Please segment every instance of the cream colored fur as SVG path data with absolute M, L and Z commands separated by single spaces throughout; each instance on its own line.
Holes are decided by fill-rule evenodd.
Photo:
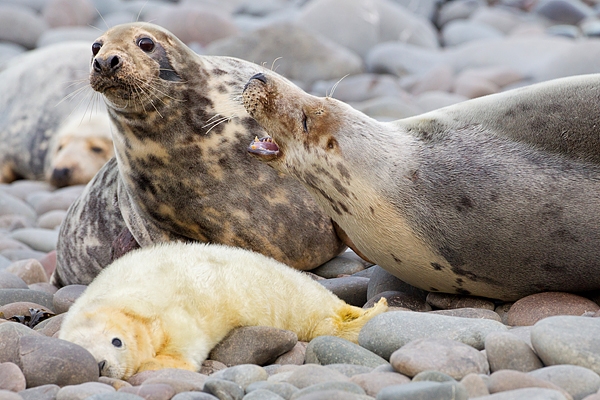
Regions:
M 212 348 L 234 328 L 241 326 L 270 326 L 295 332 L 300 340 L 307 341 L 319 335 L 334 335 L 356 342 L 361 328 L 372 317 L 386 311 L 387 304 L 384 298 L 373 308 L 366 310 L 348 305 L 311 278 L 268 257 L 246 250 L 218 245 L 170 243 L 135 251 L 124 256 L 102 271 L 71 308 L 62 326 L 59 337 L 78 344 L 89 350 L 99 362 L 106 361 L 102 375 L 125 379 L 140 371 L 172 367 L 197 370 Z M 119 349 L 110 343 L 116 337 L 124 344 Z

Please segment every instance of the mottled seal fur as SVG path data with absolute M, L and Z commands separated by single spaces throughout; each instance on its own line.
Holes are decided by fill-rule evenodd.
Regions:
M 279 171 L 284 171 L 302 182 L 318 202 L 368 258 L 404 281 L 425 290 L 474 295 L 510 300 L 541 291 L 586 291 L 600 289 L 600 117 L 597 106 L 600 95 L 600 75 L 577 76 L 547 82 L 465 102 L 421 115 L 388 123 L 375 121 L 340 101 L 308 95 L 288 81 L 272 73 L 254 76 L 245 87 L 243 101 L 248 111 L 273 138 L 254 141 L 249 150 Z
M 18 179 L 45 180 L 58 187 L 87 183 L 107 160 L 113 156 L 108 117 L 103 104 L 95 104 L 92 100 L 93 91 L 84 84 L 89 68 L 89 42 L 70 42 L 50 46 L 28 52 L 10 61 L 0 75 L 0 183 L 8 183 Z
M 308 276 L 272 259 L 255 252 L 221 245 L 167 243 L 141 249 L 128 253 L 103 270 L 71 307 L 61 327 L 59 338 L 76 343 L 89 350 L 99 363 L 101 375 L 125 380 L 136 372 L 166 368 L 198 370 L 212 348 L 234 328 L 242 326 L 270 326 L 295 332 L 299 340 L 308 341 L 319 335 L 332 335 L 356 342 L 361 328 L 371 318 L 387 310 L 387 302 L 382 298 L 373 308 L 363 309 L 348 305 Z
M 247 154 L 245 148 L 248 141 L 265 133 L 246 112 L 239 100 L 244 85 L 251 76 L 264 69 L 256 64 L 228 57 L 199 56 L 163 28 L 147 23 L 133 23 L 114 27 L 101 36 L 92 46 L 93 54 L 90 77 L 91 88 L 103 94 L 111 118 L 116 128 L 113 133 L 116 157 L 105 165 L 70 209 L 61 228 L 57 249 L 58 265 L 52 279 L 54 284 L 89 283 L 112 259 L 111 255 L 124 253 L 111 247 L 114 241 L 135 247 L 176 240 L 218 243 L 254 250 L 298 269 L 312 269 L 340 253 L 345 247 L 336 235 L 331 218 L 323 212 L 302 185 L 292 178 L 280 174 Z M 122 235 L 133 237 L 121 240 Z

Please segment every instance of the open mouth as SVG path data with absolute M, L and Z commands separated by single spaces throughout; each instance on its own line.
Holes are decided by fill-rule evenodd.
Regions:
M 260 138 L 256 137 L 255 138 L 248 147 L 248 152 L 264 160 L 271 160 L 277 158 L 280 152 L 279 147 L 275 141 L 271 137 L 268 136 Z

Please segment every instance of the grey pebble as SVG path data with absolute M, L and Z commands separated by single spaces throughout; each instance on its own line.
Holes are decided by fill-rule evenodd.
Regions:
M 171 400 L 217 400 L 218 398 L 210 394 L 201 392 L 193 392 L 189 391 L 191 392 L 181 392 L 173 396 Z
M 22 229 L 17 229 L 11 233 L 11 238 L 23 242 L 34 250 L 46 253 L 56 249 L 59 231 L 53 229 L 31 228 L 24 228 Z
M 63 320 L 66 314 L 61 314 L 54 316 L 45 320 L 38 324 L 34 327 L 34 331 L 38 332 L 46 336 L 53 337 L 60 329 Z
M 382 313 L 365 324 L 360 333 L 358 341 L 361 346 L 388 360 L 392 353 L 404 345 L 413 340 L 426 337 L 443 338 L 459 341 L 480 350 L 484 348 L 484 341 L 487 334 L 497 331 L 506 331 L 508 327 L 496 321 L 454 317 L 423 313 L 400 311 Z
M 284 399 L 289 400 L 293 394 L 299 391 L 299 389 L 292 385 L 288 383 L 282 382 L 277 383 L 262 381 L 258 381 L 249 385 L 246 389 L 246 393 L 248 394 L 256 390 L 267 390 L 276 394 Z
M 278 357 L 292 349 L 298 341 L 297 336 L 294 332 L 265 326 L 251 326 L 237 328 L 232 331 L 218 344 L 212 349 L 208 359 L 219 361 L 229 366 L 243 364 L 254 364 L 263 365 L 273 361 Z
M 445 310 L 449 309 L 468 308 L 480 308 L 490 310 L 495 310 L 495 304 L 490 300 L 484 298 L 478 297 L 446 293 L 431 292 L 427 296 L 427 301 L 432 307 Z
M 564 389 L 572 396 L 574 400 L 580 400 L 587 396 L 595 393 L 600 390 L 600 376 L 591 370 L 586 368 L 574 365 L 557 365 L 542 368 L 529 372 L 529 375 L 548 381 Z
M 53 299 L 53 310 L 58 314 L 62 313 L 67 312 L 72 305 L 81 295 L 87 287 L 86 285 L 69 285 L 61 288 L 54 294 Z
M 244 390 L 237 384 L 233 382 L 221 379 L 210 378 L 205 382 L 203 391 L 207 393 L 211 394 L 217 397 L 221 400 L 241 400 L 244 395 Z
M 344 339 L 333 336 L 320 336 L 310 341 L 306 350 L 306 363 L 318 364 L 322 365 L 343 363 L 341 364 L 353 364 L 371 367 L 373 368 L 383 364 L 388 364 L 387 361 L 376 354 L 358 345 Z
M 6 390 L 0 390 L 0 399 L 3 400 L 22 400 L 22 397 L 18 394 L 14 392 Z M 0 11 L 1 13 L 1 8 Z
M 360 395 L 366 395 L 365 391 L 358 385 L 354 383 L 350 382 L 323 382 L 321 383 L 315 384 L 304 388 L 300 390 L 293 395 L 290 400 L 295 400 L 310 393 L 322 391 L 333 390 L 337 390 Z
M 485 339 L 485 349 L 491 372 L 506 369 L 514 370 L 524 372 L 532 371 L 543 367 L 542 362 L 529 345 L 524 341 L 515 335 L 509 332 L 491 332 Z
M 2 306 L 10 303 L 21 302 L 30 302 L 38 304 L 53 310 L 53 295 L 48 294 L 43 292 L 26 289 L 0 289 L 0 306 Z
M 48 385 L 43 385 L 32 388 L 26 389 L 18 393 L 24 400 L 55 400 L 58 392 L 61 388 L 57 385 L 53 384 L 46 384 Z
M 144 371 L 131 377 L 128 381 L 132 386 L 138 386 L 143 384 L 156 383 L 166 383 L 171 384 L 175 388 L 177 392 L 186 391 L 202 390 L 204 383 L 208 378 L 208 376 L 195 372 L 191 371 L 173 368 L 169 368 L 156 371 Z M 182 390 L 184 385 L 188 389 Z
M 55 229 L 59 227 L 66 215 L 66 210 L 53 210 L 45 213 L 39 216 L 37 220 L 37 224 L 40 228 L 51 229 Z
M 363 308 L 368 308 L 372 307 L 382 298 L 386 299 L 389 307 L 400 307 L 409 309 L 413 311 L 430 311 L 431 309 L 430 305 L 426 303 L 424 299 L 419 296 L 415 296 L 404 292 L 396 291 L 386 291 L 377 294 L 369 299 L 364 305 Z
M 0 255 L 0 271 L 1 271 L 8 267 L 12 262 L 11 260 L 2 255 Z
M 454 378 L 442 372 L 434 370 L 426 370 L 420 372 L 412 378 L 412 382 L 424 381 L 441 382 L 445 382 L 449 381 L 451 382 L 456 381 Z
M 463 386 L 467 389 L 470 398 L 475 397 L 486 396 L 490 394 L 488 388 L 487 383 L 488 377 L 487 375 L 473 374 L 469 374 L 460 381 Z
M 21 278 L 26 284 L 43 283 L 48 283 L 48 278 L 47 274 L 41 263 L 36 259 L 27 259 L 13 262 L 6 270 L 6 272 L 9 272 Z
M 264 389 L 258 389 L 247 394 L 242 398 L 245 400 L 286 400 L 285 398 L 271 391 Z
M 21 338 L 28 335 L 43 336 L 22 324 L 15 322 L 5 322 L 0 324 L 0 362 L 12 362 L 21 368 L 22 366 L 19 354 L 19 342 Z
M 86 398 L 86 400 L 145 400 L 143 397 L 128 393 L 118 392 L 108 393 L 95 394 Z
M 17 392 L 25 390 L 26 386 L 26 381 L 25 377 L 19 367 L 19 366 L 11 362 L 2 362 L 0 365 L 0 390 L 7 390 Z
M 290 364 L 301 365 L 305 363 L 305 356 L 306 350 L 308 343 L 306 342 L 298 341 L 294 347 L 289 351 L 283 354 L 276 359 L 273 363 L 276 364 Z
M 432 382 L 423 381 L 419 382 L 413 382 L 406 384 L 389 386 L 381 389 L 376 398 L 378 400 L 465 400 L 469 399 L 467 390 L 459 382 Z
M 19 277 L 14 274 L 0 270 L 0 289 L 28 289 L 28 285 Z
M 355 375 L 368 373 L 372 371 L 374 367 L 362 366 L 364 365 L 348 364 L 337 363 L 335 364 L 329 364 L 325 366 L 328 368 L 333 369 L 341 373 L 350 378 Z
M 448 339 L 438 338 L 421 338 L 410 342 L 394 352 L 390 358 L 390 362 L 397 371 L 407 376 L 412 377 L 423 371 L 432 370 L 439 371 L 449 375 L 453 378 L 459 380 L 470 373 L 480 373 L 485 374 L 489 373 L 489 366 L 486 358 L 483 354 L 472 347 L 459 342 Z
M 87 382 L 98 381 L 98 364 L 92 355 L 82 347 L 66 341 L 41 335 L 26 335 L 20 338 L 18 349 L 20 361 L 19 363 L 30 387 L 48 384 L 56 384 L 60 386 L 73 385 Z
M 491 395 L 472 398 L 470 400 L 546 400 L 567 400 L 563 394 L 555 390 L 543 388 L 525 388 L 523 389 L 512 390 L 496 393 Z
M 44 252 L 31 249 L 6 249 L 1 251 L 0 252 L 2 255 L 12 261 L 17 261 L 25 259 L 40 259 L 46 256 L 47 252 Z
M 119 389 L 119 393 L 128 393 L 138 395 L 148 400 L 168 400 L 172 398 L 176 393 L 175 389 L 171 386 L 167 384 L 146 384 L 141 386 L 130 386 Z
M 341 275 L 352 275 L 365 269 L 363 263 L 355 259 L 341 255 L 336 257 L 314 269 L 311 272 L 324 278 L 335 278 Z
M 305 364 L 294 369 L 285 380 L 287 382 L 300 389 L 319 383 L 336 381 L 349 382 L 350 378 L 337 371 L 315 364 Z
M 437 310 L 433 311 L 429 311 L 429 313 L 433 314 L 451 316 L 466 318 L 488 319 L 497 321 L 502 322 L 500 315 L 493 311 L 488 309 L 478 308 L 456 308 L 458 309 Z
M 73 385 L 68 385 L 64 386 L 60 389 L 56 395 L 56 400 L 82 400 L 87 398 L 92 395 L 106 393 L 113 393 L 117 391 L 114 388 L 108 385 L 102 383 L 96 382 L 86 382 L 81 384 Z
M 578 365 L 590 369 L 600 375 L 600 334 L 600 318 L 596 318 L 572 316 L 555 316 L 543 319 L 535 324 L 531 332 L 531 341 L 536 352 L 546 366 L 564 364 Z
M 20 215 L 32 221 L 33 221 L 38 217 L 35 211 L 32 207 L 22 200 L 16 197 L 2 191 L 0 191 L 0 216 L 11 215 Z M 1 5 L 0 8 L 1 11 Z
M 319 283 L 332 292 L 338 297 L 347 303 L 361 308 L 367 301 L 367 289 L 369 281 L 369 278 L 364 278 L 352 276 L 328 279 L 319 281 Z
M 355 375 L 351 377 L 351 381 L 362 387 L 365 391 L 367 395 L 375 397 L 380 390 L 385 387 L 394 385 L 410 383 L 412 379 L 396 372 L 378 372 L 374 371 L 369 373 Z
M 350 393 L 346 391 L 338 390 L 321 390 L 323 391 L 310 392 L 294 400 L 374 400 L 372 397 L 365 395 Z
M 258 381 L 266 381 L 268 378 L 268 374 L 265 369 L 257 365 L 251 364 L 244 364 L 227 368 L 223 370 L 214 373 L 210 379 L 221 379 L 233 382 L 237 384 L 245 390 L 251 384 Z

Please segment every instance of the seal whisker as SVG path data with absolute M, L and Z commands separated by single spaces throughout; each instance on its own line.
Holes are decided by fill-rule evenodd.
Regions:
M 214 128 L 222 123 L 231 121 L 235 116 L 234 114 L 233 116 L 229 117 L 224 117 L 219 119 L 213 123 L 211 124 L 204 125 L 203 128 L 208 126 L 211 125 L 212 125 L 206 132 L 205 134 L 207 134 Z
M 335 91 L 340 82 L 344 79 L 350 75 L 348 74 L 346 74 L 346 75 L 339 79 L 334 85 L 331 90 L 331 92 L 330 94 L 325 96 L 326 97 L 332 98 Z
M 271 67 L 271 71 L 275 72 L 278 67 L 275 67 L 275 63 L 279 60 L 283 58 L 283 57 L 280 56 L 280 57 L 275 58 L 272 63 Z

